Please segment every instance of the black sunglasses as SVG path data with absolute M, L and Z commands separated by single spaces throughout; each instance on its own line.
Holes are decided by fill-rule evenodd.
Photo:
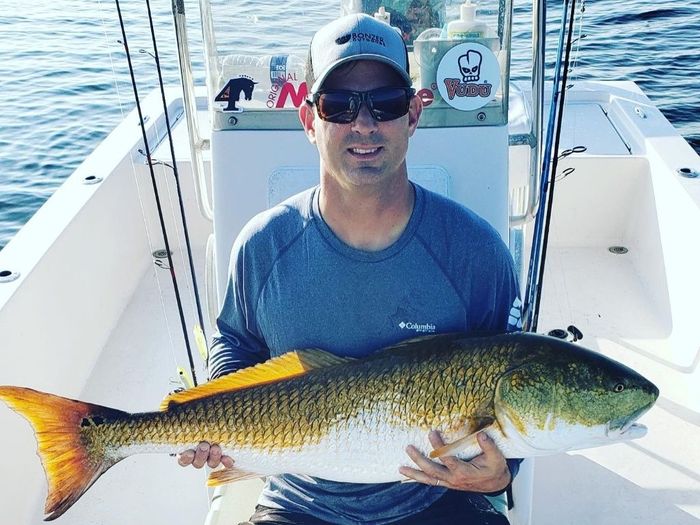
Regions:
M 381 122 L 394 120 L 403 116 L 408 112 L 411 98 L 415 95 L 415 89 L 408 87 L 382 87 L 372 90 L 363 92 L 344 90 L 321 90 L 313 94 L 313 99 L 306 102 L 316 105 L 319 117 L 323 120 L 334 123 L 350 123 L 354 121 L 359 113 L 362 103 L 364 103 L 375 120 Z

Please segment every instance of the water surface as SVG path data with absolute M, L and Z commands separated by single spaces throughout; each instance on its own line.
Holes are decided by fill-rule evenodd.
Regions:
M 4 245 L 134 105 L 132 91 L 114 2 L 74 0 L 39 0 L 29 3 L 12 0 L 0 10 L 0 213 L 0 248 Z M 571 79 L 635 80 L 689 142 L 700 153 L 700 51 L 696 42 L 700 29 L 700 4 L 667 0 L 599 0 L 587 3 L 581 16 L 583 35 Z M 317 27 L 336 14 L 340 3 L 316 0 L 289 0 L 285 2 L 238 0 L 213 1 L 215 13 L 223 6 L 238 6 L 222 21 L 230 38 L 219 44 L 234 52 L 304 52 L 304 44 Z M 153 52 L 144 0 L 121 0 L 140 93 L 144 95 L 158 85 L 153 58 L 138 49 Z M 157 40 L 166 83 L 178 83 L 178 70 L 169 0 L 152 0 L 151 7 L 154 15 Z M 531 10 L 526 2 L 515 1 L 513 79 L 528 77 Z M 205 82 L 197 2 L 188 0 L 185 4 L 189 19 L 190 37 L 196 80 Z M 549 47 L 548 62 L 553 63 L 561 2 L 550 2 Z

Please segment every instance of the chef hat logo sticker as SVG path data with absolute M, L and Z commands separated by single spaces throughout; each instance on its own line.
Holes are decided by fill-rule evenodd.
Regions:
M 491 50 L 481 44 L 470 42 L 455 46 L 445 53 L 437 68 L 437 84 L 438 90 L 444 101 L 453 108 L 463 111 L 471 111 L 482 107 L 495 98 L 497 92 L 500 87 L 500 70 L 497 58 Z

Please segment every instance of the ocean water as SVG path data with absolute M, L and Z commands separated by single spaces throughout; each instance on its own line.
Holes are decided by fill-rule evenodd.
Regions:
M 7 244 L 16 232 L 133 106 L 134 100 L 114 0 L 36 0 L 30 3 L 17 0 L 5 0 L 0 15 L 0 248 Z M 573 81 L 589 79 L 635 80 L 695 149 L 700 153 L 700 52 L 696 41 L 700 30 L 700 3 L 675 0 L 589 0 L 579 15 L 582 32 L 571 77 Z M 303 48 L 292 42 L 307 42 L 314 29 L 337 14 L 339 1 L 291 0 L 284 2 L 240 0 L 213 0 L 215 15 L 226 5 L 232 14 L 220 19 L 230 40 L 221 43 L 234 52 L 286 51 L 303 54 Z M 144 96 L 158 85 L 144 0 L 120 0 L 140 94 Z M 178 69 L 170 1 L 152 0 L 158 48 L 166 84 L 178 83 Z M 527 2 L 515 0 L 512 79 L 528 78 L 531 8 Z M 196 81 L 205 82 L 197 1 L 185 1 Z M 549 1 L 548 63 L 553 63 L 562 3 Z

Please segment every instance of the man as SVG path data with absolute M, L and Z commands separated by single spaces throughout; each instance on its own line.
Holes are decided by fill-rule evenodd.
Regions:
M 366 15 L 348 15 L 318 30 L 311 43 L 307 72 L 310 100 L 298 112 L 307 138 L 318 148 L 320 159 L 320 184 L 257 216 L 242 231 L 232 249 L 231 273 L 210 359 L 210 376 L 214 378 L 294 349 L 316 347 L 347 356 L 360 357 L 416 335 L 415 328 L 436 332 L 508 330 L 509 312 L 519 292 L 509 252 L 493 228 L 464 207 L 409 182 L 405 160 L 409 139 L 415 132 L 423 106 L 410 87 L 406 47 L 395 29 Z M 350 484 L 293 475 L 268 478 L 251 523 L 347 524 L 366 523 L 463 523 L 500 524 L 508 522 L 482 495 L 502 492 L 511 481 L 511 469 L 493 442 L 483 434 L 479 440 L 484 453 L 468 463 L 452 457 L 433 462 L 409 446 L 407 462 L 415 467 L 402 467 L 400 473 L 418 483 Z M 219 446 L 202 443 L 197 451 L 189 450 L 179 456 L 180 465 L 232 466 L 234 458 L 222 457 Z M 429 436 L 435 448 L 443 444 L 437 432 Z

